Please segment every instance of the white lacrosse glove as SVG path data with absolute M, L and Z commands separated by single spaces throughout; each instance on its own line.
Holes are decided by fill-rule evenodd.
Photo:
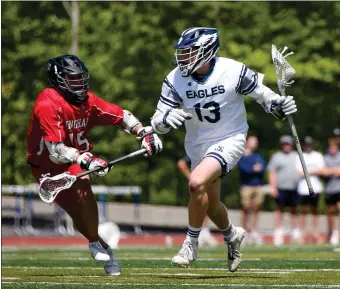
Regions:
M 282 109 L 283 112 L 286 116 L 297 112 L 297 107 L 293 96 L 288 96 L 284 98 L 284 100 L 281 105 Z
M 274 116 L 282 120 L 288 115 L 290 115 L 297 112 L 297 107 L 293 96 L 286 96 L 286 97 L 278 95 L 277 99 L 272 100 L 270 111 Z
M 163 123 L 167 126 L 177 129 L 187 120 L 192 118 L 192 114 L 184 112 L 184 110 L 171 108 L 164 113 L 163 119 Z
M 159 138 L 152 127 L 151 126 L 147 126 L 138 130 L 137 135 L 137 140 L 141 140 L 142 142 L 141 148 L 145 148 L 147 151 L 144 155 L 145 157 L 154 155 L 162 151 L 163 147 L 162 141 Z
M 81 167 L 82 168 L 86 170 L 91 170 L 98 167 L 103 167 L 103 169 L 95 172 L 93 173 L 95 174 L 102 177 L 102 176 L 106 175 L 109 170 L 108 165 L 108 164 L 106 161 L 99 158 L 95 157 L 89 152 L 86 152 L 78 156 L 76 163 L 80 165 Z

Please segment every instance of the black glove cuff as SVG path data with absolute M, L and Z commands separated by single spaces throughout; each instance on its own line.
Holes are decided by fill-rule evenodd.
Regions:
M 282 112 L 282 108 L 280 108 L 280 109 L 272 111 L 271 113 L 277 118 L 281 120 L 284 120 L 286 117 L 283 111 Z
M 81 169 L 82 168 L 86 170 L 89 170 L 89 168 L 93 158 L 93 156 L 91 156 L 89 160 L 85 163 L 81 163 L 80 167 L 81 165 Z
M 148 135 L 154 134 L 154 132 L 155 134 L 154 129 L 151 130 L 147 132 L 145 131 L 147 130 L 143 129 L 138 133 L 137 137 L 138 137 L 142 140 Z
M 276 101 L 272 101 L 274 102 L 271 105 L 270 112 L 277 118 L 281 120 L 284 120 L 286 116 L 285 115 L 282 109 L 282 107 L 280 103 L 279 105 Z
M 167 116 L 168 116 L 172 109 L 168 109 L 165 113 L 163 117 L 163 122 L 168 128 L 169 126 L 166 120 Z

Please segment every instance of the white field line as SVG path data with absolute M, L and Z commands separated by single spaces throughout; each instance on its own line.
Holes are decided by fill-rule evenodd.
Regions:
M 275 273 L 284 272 L 288 273 L 295 272 L 340 272 L 340 269 L 334 268 L 329 269 L 325 268 L 321 269 L 278 269 L 252 268 L 250 269 L 238 269 L 237 273 L 238 272 L 257 272 L 262 273 L 271 272 Z M 49 269 L 58 270 L 103 270 L 102 268 L 94 267 L 48 267 Z M 158 270 L 169 271 L 180 270 L 180 268 L 141 268 L 134 267 L 130 268 L 126 268 L 126 270 L 138 270 L 142 271 L 144 270 L 151 271 Z M 24 266 L 2 266 L 1 269 L 18 269 L 29 270 L 42 269 L 45 267 L 31 266 L 30 267 Z M 197 271 L 226 271 L 227 273 L 227 268 L 187 268 L 184 270 Z
M 256 284 L 210 284 L 204 283 L 198 284 L 194 283 L 174 284 L 166 284 L 158 283 L 160 284 L 144 283 L 115 283 L 111 282 L 107 283 L 79 283 L 71 282 L 73 283 L 50 282 L 2 282 L 2 284 L 9 284 L 26 285 L 30 284 L 50 286 L 56 286 L 60 285 L 64 286 L 66 285 L 70 286 L 74 285 L 76 286 L 80 285 L 103 286 L 111 286 L 109 287 L 118 286 L 141 286 L 145 287 L 146 286 L 151 287 L 155 286 L 159 287 L 164 286 L 170 287 L 186 286 L 190 287 L 194 286 L 215 287 L 220 287 L 233 288 L 237 287 L 258 288 L 258 287 L 262 288 L 268 286 L 268 288 L 297 288 L 304 287 L 325 289 L 330 288 L 339 288 L 340 284 L 338 285 L 317 285 L 311 284 L 313 285 L 307 284 L 300 285 L 284 284 L 277 285 L 271 284 L 260 284 L 262 285 Z
M 149 273 L 133 273 L 131 274 L 127 274 L 130 276 L 155 276 L 153 277 L 162 276 L 184 276 L 193 277 L 204 276 L 204 274 L 192 273 L 173 273 L 175 274 L 167 273 L 155 273 L 157 274 Z M 86 276 L 80 275 L 66 275 L 62 276 L 56 276 L 59 278 L 102 278 L 107 276 L 99 275 L 84 275 Z M 20 279 L 18 278 L 13 278 L 16 279 Z
M 12 257 L 14 258 L 3 258 L 1 259 L 6 261 L 19 260 L 44 260 L 59 261 L 57 260 L 64 261 L 76 260 L 79 261 L 88 261 L 93 259 L 91 258 L 84 257 L 60 258 L 44 258 L 28 257 L 22 258 L 16 257 Z M 135 260 L 140 261 L 138 260 L 153 261 L 171 261 L 172 258 L 159 258 L 157 257 L 153 258 L 135 257 L 137 258 L 123 257 L 117 259 L 127 261 L 131 260 Z M 198 261 L 205 261 L 214 262 L 227 261 L 227 259 L 225 258 L 199 258 L 195 260 Z M 257 258 L 253 258 L 255 259 L 243 259 L 243 261 L 261 261 L 261 259 Z
M 82 261 L 87 261 L 92 260 L 92 258 L 84 257 L 80 257 L 74 258 L 76 257 L 68 258 L 46 258 L 27 257 L 23 258 L 15 257 L 5 258 L 7 257 L 1 259 L 6 261 L 17 260 L 49 260 L 54 261 L 58 260 L 65 261 L 73 260 Z M 170 261 L 171 259 L 172 258 L 168 258 L 148 257 L 149 258 L 139 257 L 134 258 L 128 257 L 122 257 L 117 259 L 126 261 L 135 260 L 140 261 L 138 260 L 153 261 Z M 295 259 L 283 259 L 283 261 L 297 261 L 295 262 L 304 261 L 335 261 L 340 262 L 340 258 L 318 259 L 320 258 L 312 259 L 297 259 L 293 258 Z M 195 260 L 197 261 L 203 261 L 216 262 L 225 261 L 228 259 L 224 258 L 199 258 Z M 274 261 L 278 259 L 262 258 L 244 258 L 243 261 Z
M 1 248 L 2 252 L 14 253 L 15 252 L 27 251 L 27 249 L 31 249 L 39 252 L 40 253 L 46 252 L 47 253 L 51 251 L 51 250 L 55 251 L 70 252 L 70 253 L 75 252 L 86 252 L 88 249 L 88 245 L 80 245 L 58 246 L 41 247 L 40 244 L 36 246 L 31 246 L 26 249 L 20 246 L 2 246 Z M 115 252 L 120 252 L 125 253 L 125 251 L 134 252 L 139 252 L 142 250 L 146 252 L 154 251 L 155 249 L 159 251 L 167 251 L 170 249 L 163 246 L 153 246 L 147 245 L 149 246 L 123 246 L 116 249 L 115 248 Z M 331 252 L 336 253 L 340 253 L 340 247 L 336 248 L 332 248 Z M 208 252 L 209 248 L 203 248 L 199 251 L 204 252 Z M 289 250 L 288 253 L 293 253 L 299 251 L 293 250 Z M 329 249 L 325 247 L 324 250 Z M 315 260 L 314 258 L 310 260 Z
M 86 244 L 69 244 L 71 245 L 59 246 L 51 246 L 33 245 L 25 248 L 21 246 L 11 245 L 6 245 L 1 248 L 4 251 L 21 251 L 29 249 L 40 251 L 45 251 L 47 252 L 51 250 L 56 251 L 75 251 L 84 251 L 88 250 L 88 245 Z M 114 250 L 118 250 L 127 251 L 125 250 L 134 251 L 140 251 L 141 249 L 149 251 L 158 250 L 167 251 L 170 249 L 169 248 L 162 245 L 122 245 L 118 248 Z M 202 248 L 202 250 L 207 250 L 210 248 Z
M 204 276 L 204 274 L 194 273 L 162 273 L 131 273 L 128 275 L 133 276 L 165 276 Z
M 1 280 L 14 280 L 21 279 L 19 277 L 2 277 Z
M 189 273 L 129 273 L 130 276 L 155 276 L 153 277 L 162 276 L 205 276 L 205 274 Z M 293 272 L 286 272 L 288 271 L 280 272 L 272 272 L 268 271 L 268 272 L 263 271 L 256 272 L 258 271 L 252 271 L 254 272 L 249 272 L 247 273 L 258 274 L 289 274 Z
M 5 261 L 22 260 L 20 261 L 27 260 L 32 260 L 43 261 L 41 260 L 56 261 L 58 260 L 63 261 L 69 261 L 73 260 L 80 261 L 87 261 L 92 260 L 92 258 L 84 257 L 80 257 L 74 258 L 76 257 L 68 258 L 41 258 L 31 257 L 19 258 L 16 257 L 12 258 L 2 258 L 3 262 L 5 259 Z

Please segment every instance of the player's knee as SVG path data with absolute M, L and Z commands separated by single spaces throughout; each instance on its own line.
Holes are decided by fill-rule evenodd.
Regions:
M 191 195 L 200 195 L 204 193 L 204 184 L 202 180 L 200 178 L 196 177 L 190 177 L 189 182 L 189 191 Z

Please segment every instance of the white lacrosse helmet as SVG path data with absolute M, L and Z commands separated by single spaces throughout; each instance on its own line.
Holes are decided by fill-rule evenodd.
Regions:
M 180 70 L 183 77 L 187 77 L 197 70 L 199 68 L 211 60 L 216 54 L 220 46 L 218 34 L 216 28 L 196 27 L 194 28 L 190 28 L 185 30 L 182 34 L 176 45 L 173 46 L 176 50 L 175 54 L 176 62 Z

